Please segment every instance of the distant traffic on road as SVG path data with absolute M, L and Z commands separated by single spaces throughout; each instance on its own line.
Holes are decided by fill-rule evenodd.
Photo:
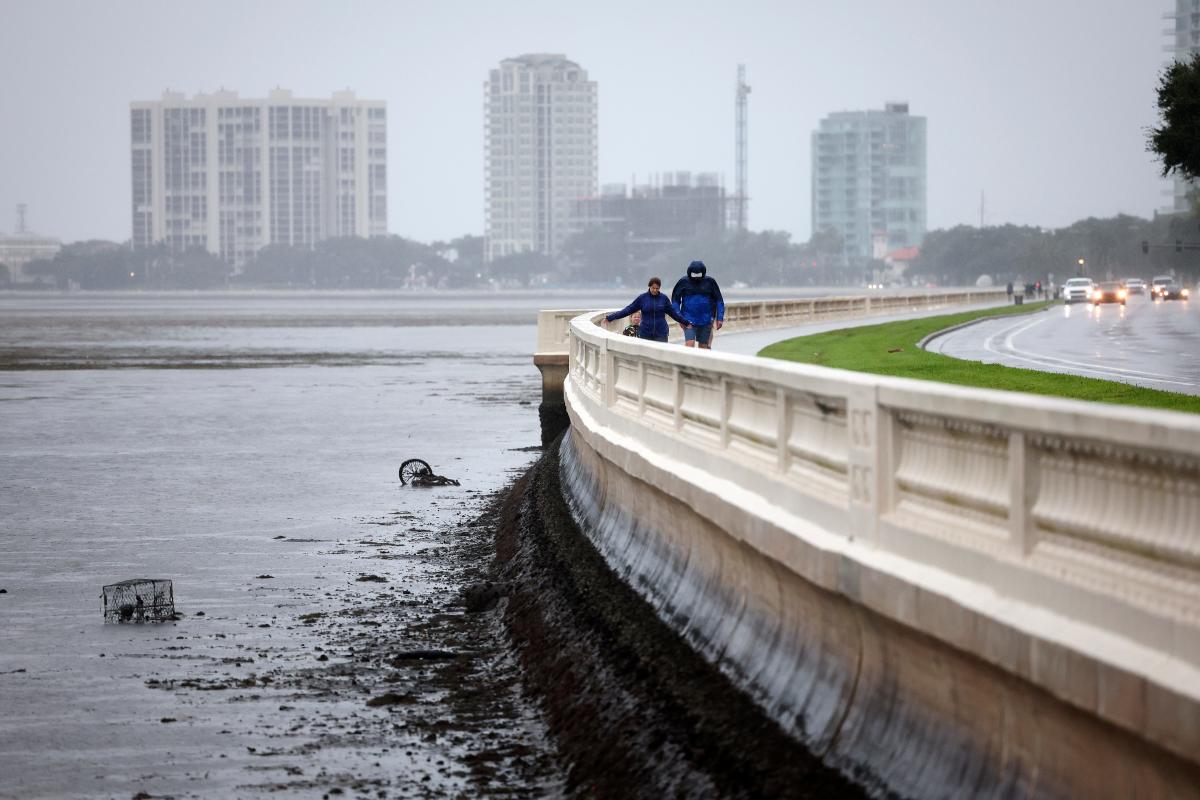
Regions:
M 1130 293 L 1130 281 L 1122 282 L 1126 291 L 1124 298 L 1119 296 L 1119 284 L 1093 284 L 1089 279 L 1070 279 L 1062 288 L 1062 304 L 1028 315 L 991 319 L 939 336 L 928 343 L 927 350 L 969 360 L 1118 381 L 1183 394 L 1200 395 L 1200 302 L 1189 302 L 1190 292 L 1173 280 L 1151 284 L 1151 294 Z

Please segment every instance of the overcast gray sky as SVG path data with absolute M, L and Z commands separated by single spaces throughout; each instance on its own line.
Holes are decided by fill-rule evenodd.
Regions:
M 501 59 L 529 52 L 560 52 L 579 63 L 599 85 L 599 151 L 601 184 L 672 170 L 721 171 L 733 186 L 735 65 L 745 62 L 751 86 L 749 138 L 750 226 L 789 231 L 799 241 L 810 236 L 810 131 L 831 110 L 881 108 L 886 101 L 909 101 L 911 112 L 928 118 L 928 227 L 978 224 L 980 191 L 986 191 L 987 224 L 1009 222 L 1057 227 L 1083 217 L 1127 213 L 1149 216 L 1168 202 L 1154 162 L 1145 149 L 1145 129 L 1155 122 L 1154 87 L 1165 58 L 1168 0 L 873 0 L 834 2 L 596 0 L 592 2 L 470 2 L 264 1 L 0 0 L 0 232 L 13 230 L 16 203 L 27 202 L 31 229 L 67 240 L 130 237 L 129 101 L 157 99 L 166 88 L 192 93 L 226 88 L 254 98 L 279 85 L 305 97 L 325 97 L 342 87 L 389 104 L 389 231 L 425 241 L 483 232 L 483 80 Z

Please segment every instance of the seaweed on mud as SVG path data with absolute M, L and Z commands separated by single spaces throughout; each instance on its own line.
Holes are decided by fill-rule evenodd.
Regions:
M 517 645 L 528 685 L 540 695 L 569 771 L 568 790 L 574 796 L 641 797 L 679 796 L 841 798 L 864 797 L 863 790 L 819 760 L 763 713 L 759 707 L 655 615 L 650 606 L 614 573 L 574 522 L 562 496 L 557 445 L 551 448 L 511 493 L 502 509 L 497 554 L 502 567 L 499 575 L 512 587 L 503 614 Z
M 350 775 L 339 771 L 275 774 L 269 782 L 242 783 L 234 794 L 256 795 L 268 793 L 382 794 L 432 798 L 458 794 L 475 797 L 560 796 L 565 775 L 533 701 L 523 693 L 519 666 L 507 640 L 502 618 L 498 613 L 464 614 L 462 588 L 489 581 L 496 539 L 497 497 L 492 496 L 475 516 L 421 534 L 421 555 L 438 579 L 429 583 L 420 570 L 390 572 L 384 586 L 349 582 L 330 591 L 335 601 L 318 610 L 295 614 L 294 621 L 320 642 L 302 654 L 287 653 L 282 661 L 265 652 L 257 662 L 248 654 L 244 661 L 207 664 L 182 678 L 150 678 L 145 686 L 175 693 L 200 692 L 210 702 L 268 705 L 270 712 L 254 732 L 301 742 L 284 750 L 252 750 L 251 755 L 290 755 L 314 764 L 328 764 L 321 750 L 393 751 L 407 767 L 381 776 Z M 414 747 L 419 741 L 421 757 L 396 752 Z M 363 558 L 374 556 L 375 548 L 364 548 Z M 423 755 L 437 753 L 431 763 Z

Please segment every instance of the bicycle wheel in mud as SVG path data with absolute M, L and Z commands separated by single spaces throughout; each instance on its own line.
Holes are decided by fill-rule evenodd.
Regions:
M 399 469 L 399 476 L 401 483 L 405 485 L 419 475 L 424 474 L 432 474 L 432 468 L 428 463 L 420 459 L 410 459 L 403 462 Z

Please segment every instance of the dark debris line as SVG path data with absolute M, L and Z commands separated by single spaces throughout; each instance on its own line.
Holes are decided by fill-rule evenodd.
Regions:
M 511 590 L 503 612 L 518 647 L 528 683 L 542 696 L 552 729 L 569 767 L 568 794 L 585 797 L 687 797 L 858 798 L 865 793 L 797 743 L 655 615 L 648 604 L 612 572 L 571 518 L 559 485 L 557 447 L 553 446 L 510 495 L 504 507 L 497 552 Z
M 246 749 L 265 760 L 272 772 L 269 780 L 248 780 L 239 789 L 252 793 L 379 797 L 532 797 L 561 795 L 564 774 L 535 703 L 522 692 L 520 671 L 497 608 L 501 595 L 482 590 L 491 600 L 480 603 L 469 587 L 486 587 L 494 546 L 497 495 L 478 517 L 436 531 L 399 524 L 373 531 L 357 543 L 369 549 L 364 557 L 383 560 L 343 588 L 329 591 L 335 600 L 323 610 L 296 615 L 295 624 L 309 627 L 321 640 L 310 658 L 244 676 L 146 681 L 149 687 L 173 691 L 225 692 L 229 701 L 266 700 L 282 714 L 267 717 L 267 735 L 277 746 Z M 339 753 L 378 754 L 372 768 L 359 774 L 346 770 Z M 421 536 L 423 549 L 406 553 L 396 568 L 389 550 L 402 540 L 409 543 Z

